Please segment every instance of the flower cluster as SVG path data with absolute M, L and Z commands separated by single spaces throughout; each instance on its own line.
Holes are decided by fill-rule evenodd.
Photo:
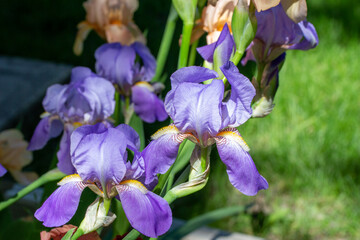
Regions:
M 58 136 L 63 132 L 57 154 L 59 170 L 68 175 L 58 182 L 58 187 L 35 213 L 35 217 L 47 227 L 58 227 L 68 223 L 76 213 L 82 193 L 86 187 L 94 192 L 97 198 L 88 208 L 84 218 L 74 235 L 74 239 L 110 224 L 117 216 L 110 211 L 111 201 L 119 201 L 131 226 L 144 235 L 155 238 L 167 232 L 172 224 L 172 212 L 169 204 L 177 198 L 190 194 L 203 188 L 209 177 L 211 148 L 216 145 L 220 159 L 225 165 L 230 183 L 243 194 L 253 196 L 269 186 L 265 178 L 259 173 L 249 152 L 250 148 L 240 134 L 239 127 L 252 117 L 261 117 L 270 113 L 273 107 L 272 102 L 278 87 L 278 75 L 285 58 L 285 51 L 289 49 L 307 50 L 317 46 L 318 38 L 314 26 L 305 20 L 306 12 L 306 0 L 261 1 L 257 0 L 228 0 L 210 1 L 202 10 L 203 15 L 193 30 L 193 42 L 206 30 L 208 45 L 198 47 L 197 51 L 204 60 L 204 67 L 187 65 L 189 46 L 196 8 L 196 1 L 172 1 L 184 24 L 183 36 L 178 68 L 170 77 L 171 88 L 163 101 L 159 96 L 165 85 L 153 81 L 157 66 L 156 60 L 145 45 L 145 38 L 132 20 L 133 14 L 138 6 L 138 1 L 126 0 L 89 0 L 84 3 L 87 14 L 86 21 L 79 24 L 79 30 L 74 49 L 79 54 L 82 50 L 82 44 L 91 28 L 108 41 L 95 51 L 95 74 L 87 67 L 75 67 L 72 71 L 70 84 L 57 84 L 48 88 L 43 104 L 45 110 L 27 149 L 36 150 L 43 148 L 50 139 Z M 142 150 L 139 133 L 134 130 L 131 120 L 134 113 L 144 122 L 151 123 L 171 118 L 171 124 L 155 132 L 150 143 Z M 185 161 L 190 170 L 182 172 L 189 178 L 179 178 L 179 184 L 172 184 L 169 176 L 176 176 L 175 167 L 186 143 L 196 145 Z M 240 73 L 237 65 L 246 50 L 242 63 L 252 60 L 257 63 L 257 75 L 251 79 Z M 64 227 L 43 236 L 62 235 L 69 227 Z M 9 166 L 8 161 L 2 161 L 0 167 L 0 177 L 7 171 L 2 166 Z M 233 21 L 238 20 L 240 9 L 243 14 L 241 23 Z

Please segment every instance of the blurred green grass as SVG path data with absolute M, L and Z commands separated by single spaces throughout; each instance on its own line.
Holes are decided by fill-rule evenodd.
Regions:
M 241 127 L 241 133 L 251 148 L 251 154 L 260 172 L 269 181 L 269 189 L 260 193 L 257 197 L 246 197 L 237 192 L 224 178 L 226 177 L 225 168 L 221 163 L 216 163 L 212 168 L 212 180 L 206 190 L 208 198 L 205 209 L 212 209 L 227 205 L 242 204 L 255 200 L 263 215 L 245 215 L 213 225 L 225 229 L 258 235 L 270 239 L 360 239 L 360 211 L 358 207 L 360 200 L 359 184 L 360 158 L 360 130 L 359 126 L 360 114 L 360 58 L 359 29 L 356 24 L 360 22 L 360 7 L 344 1 L 309 1 L 309 19 L 315 26 L 319 34 L 320 44 L 316 49 L 305 52 L 297 51 L 288 51 L 285 64 L 280 74 L 280 86 L 275 99 L 276 105 L 272 114 L 262 119 L 252 119 Z M 230 192 L 226 195 L 219 194 L 225 190 Z M 222 178 L 220 182 L 213 179 Z
M 242 215 L 213 224 L 214 226 L 233 231 L 238 231 L 261 236 L 271 239 L 360 239 L 359 223 L 360 211 L 357 205 L 360 201 L 359 185 L 360 157 L 360 133 L 359 129 L 360 111 L 360 46 L 359 42 L 360 30 L 360 6 L 354 1 L 317 0 L 308 2 L 309 8 L 309 19 L 315 26 L 319 34 L 320 44 L 316 49 L 306 52 L 288 51 L 287 59 L 280 75 L 280 86 L 275 101 L 276 105 L 272 115 L 262 119 L 252 119 L 241 127 L 241 132 L 251 148 L 251 154 L 261 174 L 268 180 L 270 188 L 254 197 L 247 197 L 241 194 L 229 184 L 224 166 L 219 159 L 212 159 L 211 178 L 207 187 L 193 197 L 184 198 L 176 204 L 175 216 L 188 218 L 212 209 L 255 201 L 262 212 Z M 93 52 L 103 41 L 92 33 L 85 44 L 85 53 L 80 57 L 75 57 L 72 53 L 72 46 L 76 31 L 76 24 L 85 18 L 81 0 L 53 1 L 40 0 L 36 1 L 23 1 L 16 0 L 0 2 L 1 23 L 2 35 L 0 49 L 1 54 L 29 57 L 92 67 L 94 62 Z M 148 29 L 148 44 L 153 53 L 157 52 L 170 3 L 166 0 L 159 1 L 141 0 L 139 9 L 135 15 L 136 21 L 142 30 Z M 177 57 L 177 42 L 174 39 L 171 53 L 166 68 L 169 74 L 175 70 Z M 185 216 L 184 207 L 193 212 Z M 194 198 L 201 202 L 194 206 Z M 217 156 L 215 148 L 212 155 Z M 179 35 L 179 27 L 175 39 Z

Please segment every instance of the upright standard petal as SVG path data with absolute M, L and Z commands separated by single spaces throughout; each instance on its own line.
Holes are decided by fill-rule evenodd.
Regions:
M 215 43 L 201 47 L 197 48 L 197 50 L 202 57 L 206 60 L 210 62 L 212 62 L 219 67 L 226 63 L 228 61 L 229 61 L 232 55 L 235 51 L 235 43 L 233 38 L 230 32 L 229 28 L 227 24 L 225 24 L 221 33 L 218 40 Z
M 214 80 L 209 84 L 205 85 L 196 83 L 181 83 L 174 91 L 173 98 L 166 97 L 165 103 L 166 109 L 172 108 L 174 109 L 173 114 L 169 114 L 173 120 L 176 127 L 183 133 L 191 133 L 195 135 L 202 145 L 206 146 L 208 138 L 217 134 L 222 127 L 222 119 L 221 110 L 224 88 L 224 83 L 220 80 Z
M 178 70 L 172 74 L 170 78 L 171 82 L 171 87 L 173 91 L 180 83 L 189 82 L 196 83 L 200 83 L 204 81 L 218 77 L 218 74 L 214 71 L 207 68 L 196 66 L 192 66 L 188 67 L 185 67 Z
M 139 42 L 132 43 L 132 47 L 135 51 L 140 57 L 142 59 L 143 65 L 138 71 L 135 75 L 134 78 L 139 81 L 150 81 L 153 77 L 155 75 L 156 67 L 156 60 L 147 47 L 143 44 Z
M 42 103 L 44 108 L 46 112 L 53 114 L 57 114 L 58 113 L 60 104 L 61 98 L 66 90 L 67 86 L 68 85 L 64 85 L 56 84 L 49 87 L 46 92 L 45 98 L 44 98 Z
M 40 221 L 42 221 L 44 226 L 49 227 L 55 227 L 63 225 L 69 221 L 74 215 L 77 209 L 82 191 L 87 186 L 82 183 L 80 178 L 76 178 L 68 182 L 61 186 L 54 192 L 51 195 L 35 213 L 35 217 Z M 72 177 L 68 176 L 67 178 Z
M 132 101 L 134 105 L 134 110 L 137 115 L 144 121 L 148 123 L 152 123 L 156 121 L 163 121 L 167 119 L 168 115 L 165 110 L 163 101 L 157 97 L 155 93 L 150 89 L 152 88 L 150 84 L 146 82 L 139 82 L 132 87 Z
M 31 151 L 36 150 L 43 148 L 50 139 L 56 137 L 60 134 L 63 129 L 63 125 L 61 121 L 56 119 L 51 119 L 51 117 L 46 117 L 42 119 L 41 120 L 37 126 L 32 137 L 30 141 L 27 149 Z
M 121 124 L 116 127 L 116 129 L 117 129 L 123 133 L 128 141 L 127 144 L 127 148 L 131 149 L 133 152 L 134 150 L 139 151 L 140 149 L 140 138 L 137 132 L 130 126 L 126 124 Z
M 246 195 L 252 196 L 257 194 L 258 190 L 266 189 L 268 188 L 268 184 L 264 177 L 259 174 L 253 161 L 249 153 L 247 152 L 249 148 L 236 129 L 225 129 L 224 131 L 220 132 L 216 138 L 215 138 L 219 155 L 221 159 L 227 167 L 227 171 L 231 184 L 241 192 Z
M 95 125 L 79 127 L 78 129 L 74 131 L 71 137 L 71 145 L 70 149 L 72 161 L 73 164 L 79 174 L 84 181 L 88 180 L 92 182 L 99 181 L 104 188 L 109 183 L 119 183 L 124 177 L 126 170 L 125 162 L 127 155 L 126 151 L 127 141 L 124 141 L 126 138 L 122 132 L 115 128 L 107 128 L 101 123 Z
M 166 172 L 174 162 L 176 159 L 179 147 L 181 143 L 185 138 L 186 134 L 180 134 L 178 129 L 174 125 L 170 125 L 159 130 L 153 136 L 154 140 L 150 142 L 146 148 L 142 152 L 142 156 L 145 162 L 145 184 L 152 182 L 158 173 L 162 174 Z
M 125 213 L 129 221 L 133 228 L 134 228 L 143 234 L 149 237 L 155 238 L 167 232 L 172 224 L 172 213 L 169 205 L 164 199 L 157 195 L 152 192 L 148 191 L 139 181 L 129 180 L 120 185 L 116 186 Z
M 97 74 L 107 79 L 113 83 L 118 85 L 122 91 L 129 92 L 130 88 L 133 83 L 133 71 L 136 55 L 135 50 L 131 47 L 127 46 L 123 46 L 119 43 L 112 43 L 110 44 L 105 44 L 99 47 L 95 52 L 96 64 L 95 66 Z
M 248 120 L 251 116 L 252 112 L 251 105 L 252 100 L 256 93 L 255 89 L 249 79 L 240 73 L 238 69 L 233 62 L 229 61 L 229 62 L 220 68 L 229 82 L 231 86 L 231 94 L 229 100 L 223 104 L 226 106 L 227 112 L 229 118 L 229 122 L 222 126 L 224 127 L 228 126 L 232 127 L 236 127 L 242 124 Z

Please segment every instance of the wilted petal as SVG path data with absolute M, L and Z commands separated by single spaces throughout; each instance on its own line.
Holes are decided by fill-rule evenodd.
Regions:
M 127 141 L 123 141 L 127 138 L 121 131 L 115 128 L 107 128 L 101 123 L 95 124 L 97 125 L 84 126 L 77 128 L 71 136 L 71 143 L 70 150 L 73 164 L 79 174 L 84 181 L 88 180 L 92 182 L 100 181 L 103 187 L 110 182 L 118 183 L 123 179 L 126 169 L 125 163 L 127 154 L 126 151 Z
M 58 152 L 57 151 L 58 162 L 57 166 L 59 170 L 68 175 L 75 173 L 76 171 L 71 161 L 70 150 L 70 137 L 73 130 L 68 128 L 72 128 L 71 126 L 67 126 L 64 132 L 60 142 L 60 148 Z
M 28 146 L 28 150 L 33 151 L 33 150 L 37 150 L 43 148 L 50 139 L 59 135 L 63 129 L 63 125 L 61 121 L 56 119 L 51 119 L 51 117 L 46 117 L 42 119 L 41 120 L 37 126 L 31 139 Z
M 7 171 L 0 163 L 0 177 L 4 175 Z
M 242 124 L 248 120 L 251 116 L 252 112 L 251 105 L 252 100 L 256 93 L 255 89 L 251 83 L 248 78 L 241 74 L 238 69 L 233 62 L 229 61 L 229 62 L 220 68 L 229 82 L 231 86 L 231 94 L 229 99 L 225 104 L 229 118 L 229 122 L 222 127 L 231 126 L 238 126 Z
M 223 81 L 214 79 L 211 83 L 206 85 L 195 83 L 182 83 L 175 89 L 172 98 L 167 95 L 165 102 L 166 109 L 172 108 L 173 110 L 167 111 L 170 115 L 173 120 L 175 125 L 181 132 L 186 133 L 190 132 L 196 135 L 202 144 L 206 144 L 208 138 L 217 134 L 222 127 L 221 105 L 222 103 L 224 88 Z
M 35 217 L 40 221 L 42 221 L 44 226 L 49 227 L 55 227 L 60 226 L 68 222 L 72 218 L 76 211 L 78 206 L 81 194 L 86 185 L 84 185 L 79 177 L 68 176 L 61 181 L 67 181 L 50 195 L 50 196 L 43 204 L 35 213 Z
M 254 2 L 256 9 L 258 12 L 268 10 L 270 8 L 277 6 L 280 2 L 280 0 L 251 0 Z M 250 0 L 247 1 L 250 2 Z
M 216 138 L 217 149 L 221 159 L 227 167 L 227 171 L 231 184 L 244 194 L 251 196 L 256 195 L 259 190 L 266 189 L 268 188 L 268 184 L 266 180 L 259 174 L 253 161 L 249 153 L 247 152 L 249 148 L 236 129 L 226 129 L 218 134 Z
M 180 134 L 178 129 L 175 126 L 171 125 L 158 130 L 153 136 L 154 140 L 150 142 L 146 148 L 142 152 L 142 156 L 145 162 L 145 183 L 147 184 L 153 181 L 155 177 L 158 173 L 162 174 L 166 172 L 174 162 L 176 159 L 179 147 L 181 143 L 184 139 L 184 135 Z
M 168 203 L 164 199 L 157 195 L 152 192 L 148 191 L 139 181 L 129 180 L 120 185 L 116 186 L 125 213 L 132 227 L 147 236 L 155 238 L 163 234 L 168 231 L 172 223 L 172 215 L 171 210 Z
M 146 82 L 139 82 L 134 86 L 132 88 L 132 101 L 134 104 L 134 110 L 137 115 L 144 121 L 150 123 L 157 121 L 163 121 L 167 119 L 168 115 L 165 110 L 163 101 L 157 97 L 157 96 L 152 90 L 153 90 L 150 84 Z
M 306 0 L 282 0 L 281 3 L 284 9 L 287 14 L 293 21 L 297 23 L 306 19 L 307 13 L 307 7 Z

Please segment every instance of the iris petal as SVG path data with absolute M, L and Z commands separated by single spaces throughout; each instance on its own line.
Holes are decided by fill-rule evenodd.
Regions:
M 164 199 L 157 195 L 152 192 L 146 190 L 145 186 L 142 186 L 140 182 L 130 180 L 129 183 L 118 185 L 116 187 L 126 215 L 129 221 L 133 228 L 134 228 L 143 234 L 150 237 L 155 238 L 163 234 L 168 231 L 172 223 L 172 215 L 170 207 L 168 203 Z
M 252 196 L 257 194 L 258 190 L 266 189 L 268 188 L 268 184 L 264 177 L 261 176 L 257 170 L 255 165 L 250 155 L 247 151 L 246 144 L 242 139 L 240 135 L 236 130 L 232 129 L 227 131 L 222 132 L 215 138 L 219 155 L 221 159 L 227 167 L 227 171 L 231 184 L 241 192 L 246 195 Z
M 43 204 L 35 213 L 35 217 L 40 221 L 42 221 L 44 226 L 49 227 L 55 227 L 63 225 L 69 221 L 74 215 L 77 209 L 82 191 L 86 186 L 80 180 L 71 181 L 61 186 L 54 192 L 50 196 Z

